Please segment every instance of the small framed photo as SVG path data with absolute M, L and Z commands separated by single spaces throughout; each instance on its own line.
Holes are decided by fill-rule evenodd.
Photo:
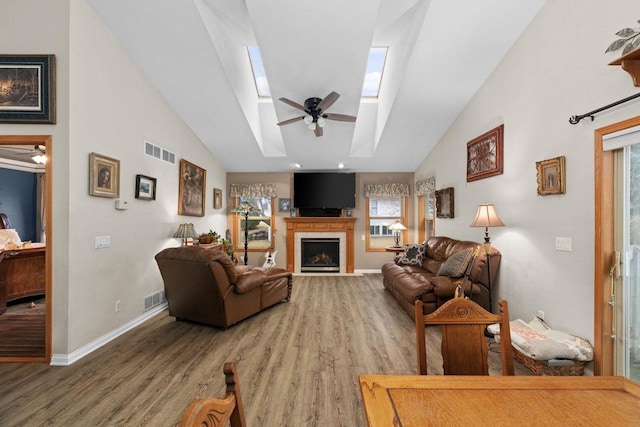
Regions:
M 436 190 L 436 217 L 441 218 L 454 218 L 454 187 L 450 187 L 440 190 Z
M 90 167 L 89 194 L 93 196 L 115 198 L 119 197 L 120 169 L 120 161 L 116 159 L 95 153 L 90 153 Z
M 297 216 L 296 209 L 292 208 L 289 212 L 290 212 L 290 217 L 295 217 Z
M 565 194 L 565 156 L 561 156 L 554 158 L 536 162 L 537 174 L 537 191 L 538 195 Z
M 205 199 L 206 177 L 206 170 L 181 158 L 180 163 L 179 188 L 178 215 L 205 216 Z
M 214 194 L 213 201 L 213 208 L 216 209 L 221 209 L 222 207 L 222 190 L 220 189 L 214 188 L 213 193 Z
M 56 124 L 55 55 L 0 55 L 0 122 L 9 123 L 41 123 Z
M 467 177 L 466 181 L 469 182 L 501 174 L 503 173 L 503 143 L 504 125 L 500 125 L 467 143 Z
M 144 175 L 138 174 L 136 177 L 135 198 L 142 200 L 156 200 L 156 178 L 149 177 Z
M 291 209 L 291 199 L 289 198 L 281 198 L 278 200 L 279 208 L 279 212 L 289 212 Z

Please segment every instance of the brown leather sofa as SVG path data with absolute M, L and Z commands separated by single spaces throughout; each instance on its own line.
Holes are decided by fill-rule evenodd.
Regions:
M 249 317 L 279 302 L 290 300 L 292 286 L 292 273 L 280 268 L 265 268 L 246 266 L 236 266 L 225 252 L 218 249 L 204 248 L 196 245 L 164 249 L 155 256 L 164 284 L 170 315 L 179 320 L 186 320 L 225 328 Z
M 386 263 L 382 266 L 383 282 L 384 286 L 394 297 L 405 311 L 413 318 L 415 301 L 419 299 L 423 301 L 423 309 L 425 314 L 431 313 L 446 301 L 453 297 L 458 285 L 463 285 L 468 296 L 470 291 L 470 298 L 481 306 L 490 311 L 489 280 L 486 254 L 483 245 L 475 242 L 457 240 L 447 237 L 440 236 L 431 238 L 420 245 L 409 245 L 424 255 L 409 258 L 415 265 L 408 265 L 405 254 L 400 254 L 391 262 Z M 447 266 L 441 270 L 446 261 L 456 254 L 458 259 L 462 255 L 467 256 L 467 265 L 456 265 L 460 270 L 454 274 L 448 275 Z M 492 247 L 489 261 L 491 272 L 491 284 L 495 282 L 501 258 L 500 252 Z M 444 274 L 438 275 L 439 271 Z

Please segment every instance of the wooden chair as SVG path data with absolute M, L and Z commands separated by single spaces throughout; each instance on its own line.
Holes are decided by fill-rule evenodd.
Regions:
M 446 302 L 435 311 L 427 315 L 423 314 L 422 300 L 415 301 L 415 316 L 418 370 L 420 375 L 427 375 L 427 358 L 425 332 L 425 325 L 440 325 L 442 333 L 442 343 L 441 350 L 445 375 L 488 375 L 488 350 L 484 332 L 487 325 L 498 323 L 500 327 L 502 366 L 502 375 L 514 375 L 514 371 L 507 302 L 503 300 L 498 301 L 500 314 L 494 314 L 487 311 L 479 305 L 469 299 L 461 297 L 456 297 Z
M 229 422 L 231 427 L 246 427 L 243 404 L 241 398 L 239 382 L 235 362 L 228 362 L 224 364 L 225 381 L 227 385 L 224 399 L 212 398 L 204 398 L 196 400 L 189 405 L 186 410 L 179 425 L 181 427 L 196 427 L 205 426 L 209 427 L 224 426 Z

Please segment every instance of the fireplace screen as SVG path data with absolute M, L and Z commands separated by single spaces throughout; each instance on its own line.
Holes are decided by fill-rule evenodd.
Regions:
M 340 272 L 340 267 L 339 250 L 340 242 L 339 238 L 303 238 L 301 241 L 301 272 Z

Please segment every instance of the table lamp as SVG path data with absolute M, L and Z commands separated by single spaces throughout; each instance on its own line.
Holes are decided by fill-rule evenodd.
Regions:
M 388 228 L 393 231 L 394 243 L 394 248 L 400 248 L 400 232 L 408 229 L 398 220 L 395 221 L 395 222 L 391 224 Z
M 198 237 L 193 224 L 191 223 L 183 223 L 185 224 L 180 224 L 173 236 L 175 238 L 179 238 L 183 239 L 182 246 L 186 246 L 189 238 L 194 238 Z

